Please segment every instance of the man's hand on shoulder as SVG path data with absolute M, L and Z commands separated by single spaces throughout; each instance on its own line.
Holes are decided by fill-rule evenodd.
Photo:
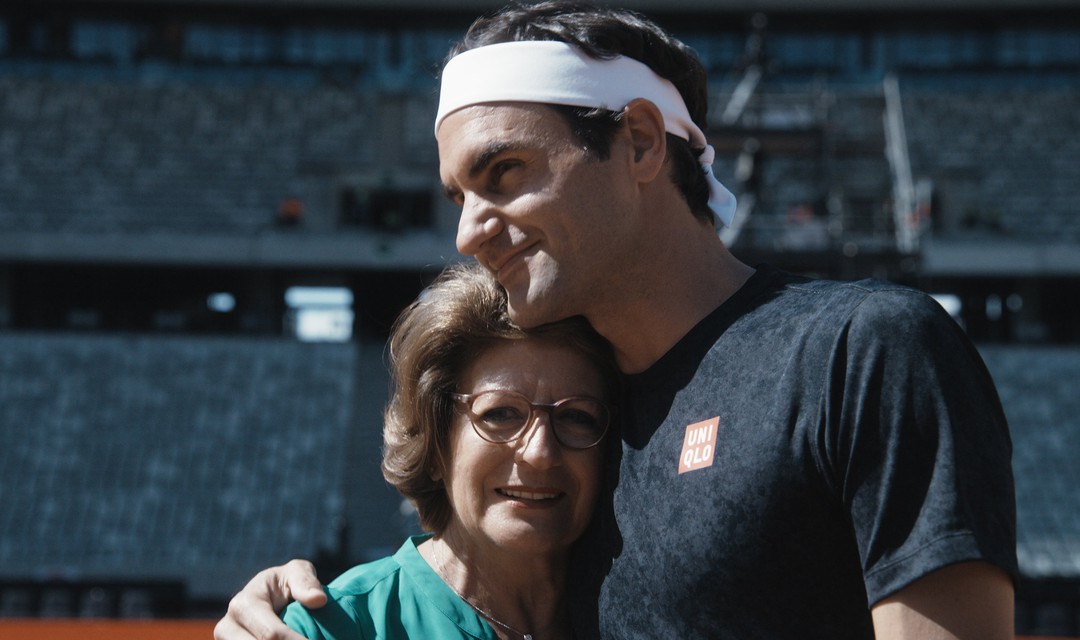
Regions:
M 303 560 L 293 560 L 286 564 L 264 570 L 254 576 L 230 601 L 226 615 L 217 623 L 214 632 L 214 640 L 302 640 L 303 637 L 289 629 L 280 619 L 280 614 L 291 601 L 296 600 L 308 608 L 320 608 L 326 604 L 326 595 L 311 563 Z

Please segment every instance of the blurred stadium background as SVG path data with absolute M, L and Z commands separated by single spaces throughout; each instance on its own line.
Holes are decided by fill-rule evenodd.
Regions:
M 443 265 L 454 260 L 456 209 L 441 198 L 431 123 L 436 97 L 435 73 L 448 46 L 475 16 L 500 2 L 415 0 L 43 1 L 0 4 L 0 637 L 23 637 L 13 620 L 213 620 L 254 571 L 298 556 L 314 559 L 324 577 L 393 549 L 415 524 L 378 472 L 381 413 L 387 386 L 383 347 L 389 323 Z M 1013 432 L 1022 582 L 1018 591 L 1017 633 L 1080 637 L 1080 214 L 1080 8 L 1069 0 L 628 0 L 619 4 L 649 13 L 698 50 L 711 75 L 711 140 L 718 150 L 717 174 L 741 196 L 739 223 L 724 235 L 739 257 L 824 277 L 887 277 L 934 293 L 976 341 L 999 386 Z M 92 637 L 90 622 L 72 637 Z

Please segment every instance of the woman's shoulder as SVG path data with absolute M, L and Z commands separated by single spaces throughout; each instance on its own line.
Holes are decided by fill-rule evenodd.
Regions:
M 417 546 L 431 536 L 424 535 L 411 537 L 394 555 L 357 566 L 343 573 L 327 587 L 328 601 L 324 608 L 308 610 L 293 602 L 287 610 L 285 621 L 293 629 L 311 639 L 330 640 L 359 640 L 365 638 L 383 638 L 389 640 L 403 640 L 409 638 L 423 638 L 431 640 L 464 639 L 493 639 L 494 635 L 489 625 L 445 584 L 419 553 Z
M 376 590 L 385 582 L 397 580 L 401 571 L 401 565 L 394 555 L 385 557 L 366 563 L 352 567 L 333 580 L 327 587 L 328 595 L 333 599 L 362 596 Z
M 287 608 L 283 619 L 289 627 L 310 639 L 341 640 L 376 636 L 371 631 L 385 612 L 401 596 L 402 564 L 398 558 L 404 553 L 415 553 L 415 548 L 409 540 L 396 554 L 352 567 L 333 580 L 325 589 L 328 598 L 326 605 L 317 609 L 308 609 L 296 602 L 291 603 Z

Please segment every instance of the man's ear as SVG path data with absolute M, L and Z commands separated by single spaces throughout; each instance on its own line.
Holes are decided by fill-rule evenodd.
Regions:
M 623 120 L 634 153 L 633 162 L 633 171 L 640 182 L 652 182 L 661 172 L 666 156 L 666 132 L 663 117 L 656 105 L 648 100 L 639 97 L 627 104 L 623 111 Z

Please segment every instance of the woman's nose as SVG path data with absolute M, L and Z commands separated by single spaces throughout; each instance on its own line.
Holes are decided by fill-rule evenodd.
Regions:
M 555 435 L 550 413 L 543 410 L 534 410 L 525 434 L 521 437 L 521 444 L 518 449 L 518 454 L 523 461 L 537 468 L 549 468 L 561 465 L 561 446 Z

